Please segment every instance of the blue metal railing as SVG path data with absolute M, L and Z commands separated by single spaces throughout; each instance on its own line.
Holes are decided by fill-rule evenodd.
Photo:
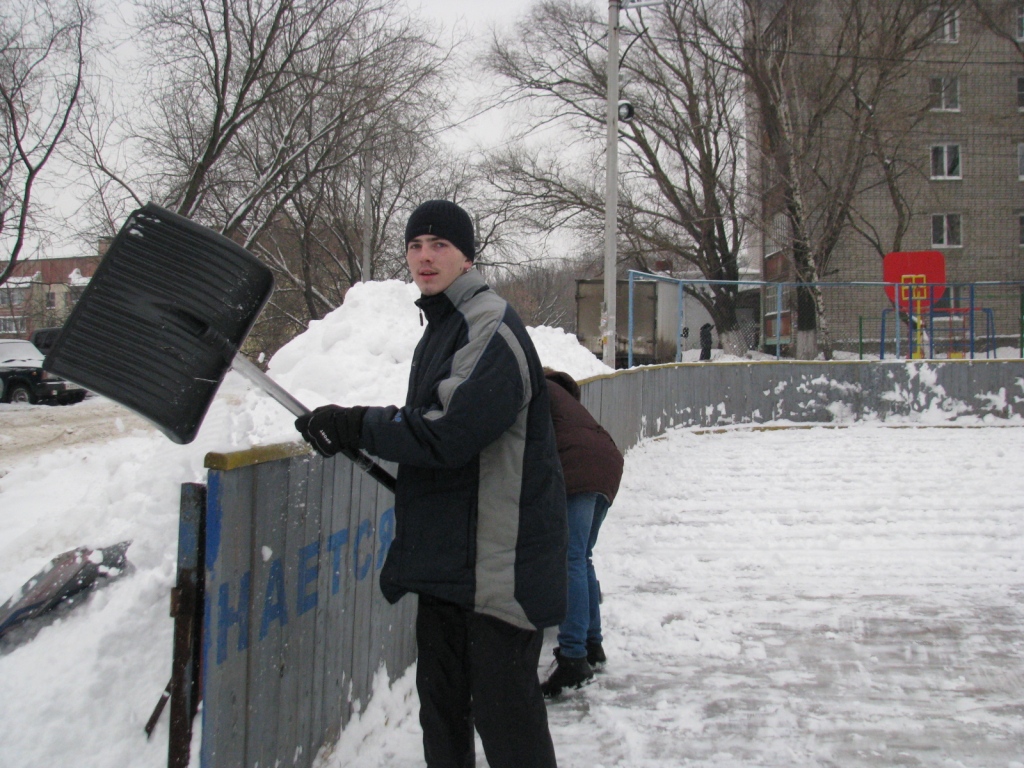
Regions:
M 783 335 L 783 319 L 787 314 L 793 317 L 793 311 L 786 306 L 785 298 L 788 293 L 801 288 L 838 289 L 863 287 L 889 289 L 899 298 L 896 302 L 900 315 L 908 318 L 908 348 L 911 354 L 919 351 L 920 342 L 915 339 L 915 317 L 920 317 L 919 323 L 927 320 L 929 331 L 929 358 L 935 355 L 935 319 L 949 317 L 950 327 L 957 316 L 966 319 L 967 352 L 972 360 L 977 354 L 976 315 L 981 314 L 985 319 L 985 338 L 986 356 L 995 356 L 995 327 L 994 310 L 976 305 L 977 288 L 1016 288 L 1024 294 L 1024 281 L 981 281 L 974 283 L 892 283 L 877 281 L 822 282 L 809 283 L 750 280 L 718 280 L 675 278 L 629 269 L 628 338 L 627 366 L 634 367 L 635 312 L 634 295 L 636 281 L 675 283 L 678 289 L 676 348 L 675 361 L 681 363 L 683 354 L 683 331 L 686 311 L 684 297 L 688 287 L 694 296 L 699 289 L 714 286 L 753 287 L 771 289 L 774 294 L 772 312 L 762 303 L 760 308 L 761 344 L 766 348 L 774 346 L 776 359 L 781 359 L 782 346 L 792 344 L 792 332 Z M 936 294 L 950 296 L 950 303 L 957 301 L 952 294 L 968 294 L 968 306 L 936 307 Z M 880 357 L 885 357 L 887 317 L 897 309 L 891 307 L 881 312 Z M 901 334 L 896 332 L 896 356 L 901 353 Z M 772 318 L 771 334 L 767 333 L 768 318 Z M 927 292 L 927 297 L 914 298 L 923 290 Z M 1020 331 L 1024 339 L 1024 318 Z M 905 291 L 915 291 L 904 296 Z

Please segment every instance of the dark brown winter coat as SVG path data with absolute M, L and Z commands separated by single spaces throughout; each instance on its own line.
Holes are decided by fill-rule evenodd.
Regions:
M 564 476 L 567 495 L 596 492 L 604 494 L 612 503 L 618 490 L 623 468 L 623 457 L 610 435 L 593 417 L 581 403 L 579 386 L 567 373 L 547 370 L 546 377 L 557 446 Z

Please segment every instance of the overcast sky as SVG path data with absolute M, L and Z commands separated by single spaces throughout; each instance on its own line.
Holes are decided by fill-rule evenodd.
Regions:
M 461 118 L 474 114 L 478 105 L 475 101 L 494 87 L 494 80 L 481 76 L 477 68 L 470 68 L 471 52 L 482 50 L 489 40 L 492 28 L 510 28 L 516 20 L 525 15 L 536 0 L 399 0 L 427 23 L 438 22 L 440 39 L 465 39 L 467 48 L 460 48 L 459 53 L 465 54 L 463 67 L 467 69 L 466 83 L 458 85 L 459 104 L 454 115 Z M 450 144 L 463 151 L 493 148 L 503 142 L 509 113 L 497 114 L 492 112 L 464 122 L 459 129 L 448 131 L 444 137 Z M 80 204 L 79 187 L 64 174 L 58 173 L 41 180 L 36 189 L 37 199 L 73 215 Z M 84 246 L 70 230 L 52 238 L 45 252 L 50 256 L 79 254 Z M 592 0 L 595 4 L 603 5 L 605 0 Z
M 516 21 L 527 13 L 531 5 L 540 0 L 403 0 L 409 9 L 426 20 L 437 19 L 449 34 L 453 34 L 458 38 L 465 38 L 474 51 L 482 51 L 489 42 L 493 28 L 510 29 Z M 463 150 L 480 149 L 491 149 L 502 142 L 510 113 L 497 114 L 493 112 L 475 117 L 479 106 L 477 100 L 494 90 L 494 81 L 488 77 L 481 77 L 478 68 L 472 67 L 472 73 L 458 89 L 459 98 L 458 115 L 466 121 L 456 130 L 448 132 L 445 138 L 453 145 Z M 460 49 L 459 53 L 468 55 L 465 61 L 470 62 L 469 51 Z
M 485 30 L 490 24 L 497 23 L 502 24 L 512 21 L 526 12 L 534 0 L 404 0 L 411 10 L 420 10 L 424 16 L 435 15 L 445 20 L 447 26 L 458 21 Z

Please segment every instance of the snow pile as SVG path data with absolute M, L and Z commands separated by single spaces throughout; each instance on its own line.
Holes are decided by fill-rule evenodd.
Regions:
M 312 322 L 308 330 L 281 348 L 268 363 L 268 374 L 307 407 L 312 408 L 329 403 L 344 405 L 387 405 L 404 403 L 413 352 L 424 330 L 418 309 L 413 303 L 420 295 L 415 285 L 393 280 L 354 285 L 347 293 L 344 304 L 319 321 Z M 293 415 L 231 371 L 226 378 L 219 397 L 210 410 L 197 440 L 205 451 L 227 451 L 296 440 Z M 541 327 L 528 329 L 542 362 L 580 379 L 611 371 L 572 336 L 557 328 Z
M 529 327 L 528 331 L 542 362 L 546 366 L 567 372 L 578 381 L 587 378 L 611 373 L 612 369 L 608 367 L 578 342 L 575 336 L 566 333 L 563 329 L 545 326 Z
M 167 604 L 175 576 L 180 485 L 205 480 L 204 454 L 298 440 L 291 413 L 233 372 L 227 376 L 193 444 L 177 446 L 154 429 L 126 429 L 118 418 L 120 436 L 29 456 L 0 467 L 0 604 L 57 555 L 80 546 L 97 548 L 132 539 L 127 555 L 135 573 L 111 584 L 21 646 L 0 648 L 0 765 L 16 767 L 66 765 L 89 766 L 165 766 L 167 713 L 151 741 L 145 741 L 142 729 L 169 677 L 172 630 Z M 354 286 L 343 305 L 283 348 L 270 362 L 269 374 L 310 408 L 328 402 L 375 405 L 403 402 L 413 350 L 422 333 L 414 286 L 390 280 Z M 565 332 L 533 328 L 543 362 L 582 378 L 606 369 Z M 118 410 L 113 406 L 92 399 L 74 408 Z M 5 409 L 26 406 L 0 406 L 0 433 Z
M 308 330 L 281 348 L 268 364 L 268 372 L 274 379 L 311 408 L 327 403 L 346 405 L 371 404 L 403 403 L 413 351 L 423 331 L 418 310 L 413 303 L 419 296 L 416 285 L 393 281 L 354 285 L 347 293 L 344 304 L 321 320 L 312 322 Z
M 323 319 L 312 323 L 307 331 L 283 347 L 270 361 L 267 371 L 275 380 L 310 407 L 332 402 L 343 405 L 403 403 L 413 354 L 424 327 L 418 309 L 413 303 L 420 295 L 415 285 L 393 280 L 354 285 L 347 293 L 344 304 Z M 578 380 L 612 371 L 562 329 L 541 326 L 527 328 L 543 364 L 563 370 Z

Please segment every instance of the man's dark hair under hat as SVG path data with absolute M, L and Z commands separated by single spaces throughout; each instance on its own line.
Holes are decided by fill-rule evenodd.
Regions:
M 430 200 L 421 204 L 412 212 L 406 225 L 405 236 L 406 246 L 415 238 L 421 235 L 432 235 L 449 241 L 471 261 L 475 259 L 475 240 L 472 220 L 467 212 L 455 203 L 445 200 Z

